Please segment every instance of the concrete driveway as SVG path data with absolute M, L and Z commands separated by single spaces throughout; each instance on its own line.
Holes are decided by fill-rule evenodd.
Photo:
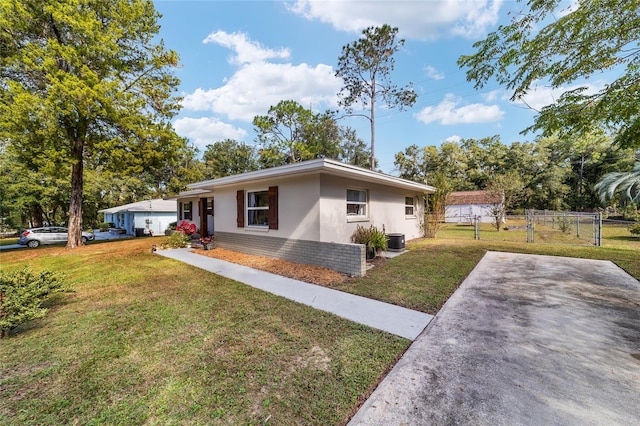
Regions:
M 489 252 L 482 260 L 354 417 L 350 425 L 452 425 L 463 424 L 486 425 L 637 425 L 640 421 L 640 283 L 611 262 L 557 257 Z

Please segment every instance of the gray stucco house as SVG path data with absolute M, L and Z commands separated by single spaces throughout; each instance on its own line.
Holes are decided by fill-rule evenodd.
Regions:
M 364 246 L 350 243 L 350 238 L 358 225 L 384 227 L 387 233 L 401 233 L 408 239 L 420 237 L 425 195 L 434 192 L 433 187 L 328 159 L 317 159 L 283 166 L 194 183 L 177 197 L 177 219 L 195 224 L 201 235 L 215 235 L 217 246 L 237 251 L 286 259 L 295 262 L 324 266 L 356 276 L 364 275 L 366 267 Z

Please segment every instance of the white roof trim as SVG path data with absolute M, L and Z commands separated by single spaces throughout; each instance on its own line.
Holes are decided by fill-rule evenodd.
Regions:
M 186 198 L 194 197 L 207 194 L 213 196 L 213 192 L 211 190 L 201 189 L 195 189 L 191 190 L 188 190 L 180 192 L 177 196 L 169 197 L 165 198 L 165 200 L 176 200 Z
M 114 207 L 105 209 L 99 210 L 100 213 L 106 213 L 111 214 L 123 212 L 150 212 L 154 213 L 167 212 L 173 213 L 177 212 L 177 204 L 169 200 L 159 199 L 155 199 L 153 200 L 145 200 Z
M 374 171 L 328 159 L 317 159 L 266 169 L 194 183 L 187 186 L 195 190 L 211 191 L 217 188 L 244 183 L 284 177 L 294 175 L 298 176 L 308 174 L 324 173 L 339 176 L 396 187 L 404 189 L 430 193 L 435 192 L 434 187 Z M 191 190 L 180 194 L 181 197 Z

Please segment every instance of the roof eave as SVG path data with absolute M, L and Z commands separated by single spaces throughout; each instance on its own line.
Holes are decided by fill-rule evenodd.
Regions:
M 300 176 L 308 174 L 323 173 L 357 179 L 369 182 L 383 184 L 394 187 L 428 193 L 435 193 L 435 187 L 384 174 L 359 167 L 342 163 L 334 160 L 318 159 L 269 169 L 265 169 L 216 179 L 199 182 L 188 185 L 193 190 L 202 190 L 207 189 L 212 191 L 216 188 L 269 179 L 279 178 L 293 175 Z

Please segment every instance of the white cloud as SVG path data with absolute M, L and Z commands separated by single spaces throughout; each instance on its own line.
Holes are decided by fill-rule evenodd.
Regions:
M 298 65 L 259 62 L 248 64 L 242 67 L 231 77 L 227 80 L 224 86 L 209 90 L 198 89 L 192 93 L 184 96 L 183 105 L 186 109 L 203 111 L 205 110 L 224 115 L 234 120 L 240 120 L 251 122 L 256 115 L 262 115 L 266 114 L 270 106 L 275 105 L 282 100 L 292 99 L 307 107 L 312 107 L 315 111 L 337 106 L 337 95 L 342 84 L 341 79 L 335 78 L 333 68 L 328 65 L 320 64 L 313 67 L 303 63 Z
M 489 28 L 497 23 L 499 10 L 502 4 L 502 0 L 488 1 L 462 0 L 458 1 L 450 1 L 446 3 L 459 3 L 458 7 L 462 7 L 465 10 L 464 19 L 459 19 L 452 29 L 453 34 L 462 36 L 468 38 L 475 38 L 479 36 L 485 36 L 487 32 L 487 28 Z M 456 7 L 456 5 L 451 6 Z
M 441 80 L 445 78 L 445 74 L 443 72 L 439 71 L 435 68 L 434 67 L 429 65 L 424 68 L 427 78 L 429 78 L 435 80 Z
M 606 82 L 602 81 L 597 81 L 593 83 L 583 84 L 578 84 L 564 87 L 552 88 L 548 86 L 544 86 L 539 82 L 534 82 L 532 85 L 532 89 L 524 96 L 514 102 L 515 104 L 522 105 L 540 112 L 543 107 L 555 103 L 563 93 L 582 87 L 586 88 L 585 94 L 593 94 L 597 93 L 606 87 Z
M 505 98 L 504 91 L 499 89 L 500 90 L 493 90 L 486 93 L 481 93 L 480 95 L 483 99 L 483 100 L 487 102 L 491 102 L 495 101 L 499 99 L 505 100 Z
M 488 28 L 496 24 L 499 18 L 498 13 L 504 0 L 456 0 L 414 1 L 402 0 L 396 1 L 298 0 L 289 6 L 289 10 L 310 20 L 317 20 L 330 24 L 337 30 L 358 33 L 368 26 L 379 26 L 385 23 L 399 28 L 402 36 L 421 40 L 437 38 L 444 34 L 450 34 L 473 38 L 485 35 Z
M 416 118 L 426 124 L 433 122 L 439 122 L 443 125 L 468 124 L 475 123 L 497 122 L 503 118 L 504 112 L 496 105 L 473 104 L 461 105 L 461 99 L 451 94 L 447 94 L 443 100 L 436 107 L 425 107 L 423 110 L 416 114 Z
M 288 59 L 290 56 L 290 50 L 283 48 L 276 50 L 265 48 L 260 43 L 250 40 L 246 33 L 228 33 L 220 30 L 210 34 L 203 40 L 203 43 L 214 43 L 230 49 L 234 51 L 235 55 L 230 58 L 230 63 L 239 65 L 249 63 L 260 62 L 269 59 Z
M 450 142 L 457 143 L 461 141 L 462 139 L 462 137 L 458 135 L 452 135 L 446 138 L 445 137 L 445 142 Z
M 247 136 L 247 132 L 243 129 L 237 128 L 214 117 L 205 117 L 199 118 L 183 117 L 174 121 L 173 125 L 175 130 L 179 135 L 187 138 L 202 150 L 209 144 L 229 138 L 230 139 L 242 140 Z

